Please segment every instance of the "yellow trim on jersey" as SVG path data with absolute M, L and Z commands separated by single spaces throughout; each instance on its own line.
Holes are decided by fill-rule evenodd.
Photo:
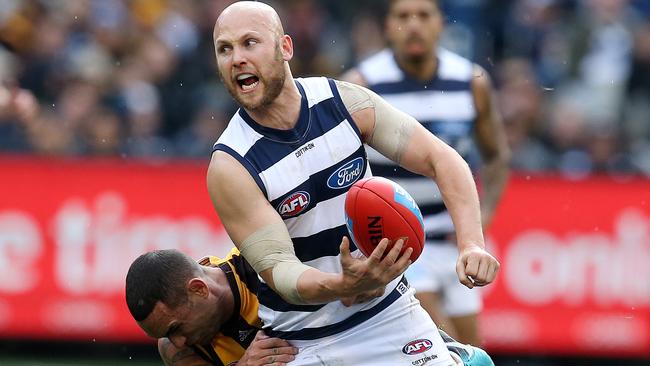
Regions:
M 245 319 L 248 324 L 261 327 L 261 321 L 258 316 L 259 302 L 255 293 L 253 293 L 241 279 L 238 275 L 235 276 L 241 300 L 240 314 Z M 226 257 L 222 259 L 215 256 L 205 256 L 199 263 L 202 265 L 210 264 L 210 266 L 215 267 L 225 262 L 230 266 L 232 270 L 236 273 L 233 263 L 234 257 L 241 257 L 240 251 L 236 248 L 232 248 Z
M 230 365 L 230 364 L 238 361 L 244 355 L 245 349 L 237 342 L 233 339 L 229 337 L 220 334 L 213 340 L 212 345 L 215 351 L 224 365 Z
M 248 268 L 252 271 L 251 267 L 246 267 L 243 264 L 244 259 L 237 248 L 233 248 L 224 259 L 214 256 L 207 256 L 198 261 L 200 265 L 212 267 L 219 267 L 226 263 L 229 266 L 236 284 L 239 295 L 239 315 L 248 325 L 248 329 L 240 329 L 239 338 L 243 334 L 244 338 L 237 340 L 220 332 L 213 340 L 211 344 L 214 351 L 224 365 L 228 365 L 233 362 L 237 361 L 243 356 L 245 349 L 239 341 L 242 341 L 253 333 L 252 328 L 261 328 L 261 321 L 258 315 L 259 303 L 256 293 L 252 292 L 242 278 L 237 269 L 243 270 Z M 257 281 L 257 275 L 251 272 L 247 272 L 249 281 L 250 281 L 252 276 Z M 247 327 L 242 324 L 242 328 Z

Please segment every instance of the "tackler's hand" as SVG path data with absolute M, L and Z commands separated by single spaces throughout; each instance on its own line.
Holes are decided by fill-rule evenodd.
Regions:
M 239 366 L 253 366 L 266 365 L 283 366 L 294 360 L 298 350 L 292 346 L 285 340 L 277 338 L 273 338 L 265 335 L 263 331 L 259 331 L 247 349 L 244 355 L 237 364 Z

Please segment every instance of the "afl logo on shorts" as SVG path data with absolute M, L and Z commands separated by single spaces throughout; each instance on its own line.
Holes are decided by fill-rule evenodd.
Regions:
M 364 159 L 361 157 L 359 157 L 347 163 L 346 163 L 331 174 L 327 181 L 328 187 L 334 189 L 340 189 L 345 188 L 350 186 L 354 183 L 360 178 L 363 171 Z
M 402 348 L 402 352 L 408 355 L 414 355 L 422 353 L 432 348 L 432 342 L 427 339 L 418 339 L 408 343 Z
M 301 191 L 293 193 L 280 203 L 277 209 L 280 215 L 284 218 L 292 217 L 297 215 L 301 212 L 309 205 L 310 201 L 310 196 L 308 192 L 304 191 Z

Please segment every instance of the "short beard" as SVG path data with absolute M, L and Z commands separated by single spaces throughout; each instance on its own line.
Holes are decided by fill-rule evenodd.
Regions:
M 280 94 L 283 88 L 285 80 L 286 74 L 285 68 L 283 64 L 277 75 L 273 75 L 269 76 L 268 80 L 264 78 L 265 91 L 260 102 L 256 105 L 250 104 L 246 105 L 240 100 L 235 99 L 247 110 L 252 111 L 259 109 L 264 108 L 270 105 Z
M 259 82 L 264 84 L 265 89 L 261 102 L 253 104 L 245 102 L 240 96 L 237 83 L 225 83 L 221 71 L 219 74 L 222 81 L 226 86 L 230 94 L 241 107 L 248 111 L 254 111 L 265 108 L 272 104 L 275 99 L 279 96 L 284 86 L 286 76 L 286 72 L 279 44 L 276 44 L 276 52 L 274 56 L 274 62 L 279 62 L 281 65 L 278 72 L 275 72 L 268 76 L 268 79 L 260 75 L 258 76 Z

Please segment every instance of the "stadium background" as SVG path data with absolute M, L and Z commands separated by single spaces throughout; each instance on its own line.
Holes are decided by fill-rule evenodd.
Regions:
M 204 175 L 212 144 L 234 110 L 233 102 L 217 80 L 211 36 L 215 17 L 230 2 L 213 0 L 1 0 L 0 9 L 0 186 L 0 365 L 158 365 L 155 348 L 133 324 L 123 303 L 123 279 L 130 261 L 146 249 L 177 247 L 195 256 L 225 253 L 230 244 L 211 207 L 205 190 Z M 650 54 L 650 0 L 455 0 L 442 2 L 448 22 L 442 44 L 484 66 L 494 79 L 513 157 L 513 175 L 488 237 L 491 248 L 504 265 L 499 281 L 485 290 L 486 308 L 481 320 L 485 345 L 500 365 L 650 365 Z M 292 67 L 296 76 L 324 74 L 335 77 L 382 46 L 379 1 L 296 0 L 274 2 L 297 48 Z

